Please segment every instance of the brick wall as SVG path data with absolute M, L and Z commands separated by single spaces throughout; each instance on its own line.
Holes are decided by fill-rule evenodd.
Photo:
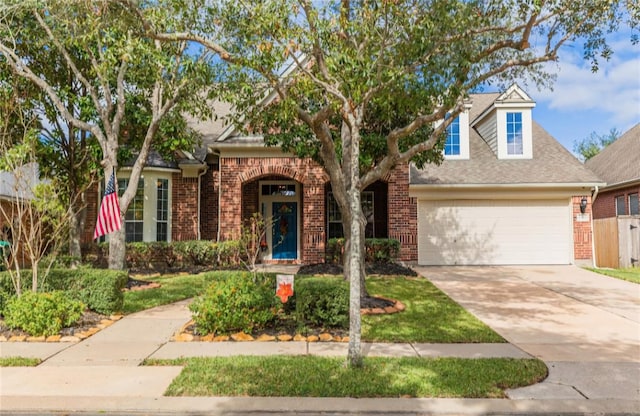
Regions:
M 219 166 L 217 163 L 208 166 L 208 171 L 201 177 L 201 204 L 200 208 L 201 220 L 201 239 L 206 240 L 216 240 L 218 229 L 218 205 L 219 201 L 218 194 Z
M 583 196 L 573 196 L 572 199 L 573 235 L 574 247 L 574 258 L 576 262 L 588 260 L 592 260 L 593 256 L 592 227 L 591 217 L 592 213 L 591 196 L 585 195 L 587 199 L 587 206 L 585 212 L 589 217 L 587 221 L 578 221 L 578 218 L 581 213 L 580 208 L 580 204 Z
M 172 240 L 177 241 L 194 240 L 198 238 L 198 178 L 184 178 L 181 173 L 174 173 L 172 176 Z
M 237 238 L 240 233 L 243 219 L 258 211 L 257 197 L 258 191 L 257 180 L 277 177 L 283 179 L 295 180 L 302 185 L 301 216 L 302 220 L 301 229 L 301 255 L 300 262 L 309 264 L 322 262 L 324 258 L 325 240 L 325 226 L 324 222 L 325 210 L 323 190 L 328 178 L 321 167 L 311 160 L 292 157 L 260 158 L 220 158 L 220 166 L 222 178 L 221 191 L 220 227 L 221 239 L 225 240 Z
M 388 187 L 388 200 L 389 222 L 388 227 L 389 233 L 389 237 L 400 241 L 401 247 L 400 258 L 402 261 L 411 262 L 417 261 L 418 257 L 417 236 L 417 199 L 409 196 L 409 169 L 408 165 L 403 165 L 395 168 L 387 177 Z
M 593 205 L 593 215 L 594 219 L 608 218 L 616 216 L 616 205 L 615 200 L 617 196 L 624 196 L 626 213 L 629 213 L 628 200 L 629 194 L 640 193 L 640 185 L 625 188 L 608 191 L 600 191 Z
M 96 184 L 86 191 L 86 217 L 84 229 L 80 237 L 81 244 L 85 245 L 93 242 L 93 235 L 96 223 L 99 207 L 98 184 Z

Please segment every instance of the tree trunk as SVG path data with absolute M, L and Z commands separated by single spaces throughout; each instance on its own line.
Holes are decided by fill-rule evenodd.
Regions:
M 76 209 L 72 209 L 70 213 L 69 242 L 69 254 L 72 258 L 76 258 L 80 259 L 82 255 L 81 249 L 80 238 L 82 231 L 81 226 L 80 213 Z
M 124 222 L 121 229 L 110 234 L 109 237 L 109 251 L 108 268 L 114 270 L 125 270 L 125 257 L 126 253 L 125 240 L 125 229 Z
M 354 367 L 358 367 L 363 366 L 361 348 L 361 275 L 360 271 L 362 267 L 363 259 L 363 245 L 361 245 L 362 223 L 363 216 L 360 206 L 360 191 L 356 188 L 352 186 L 349 192 L 349 208 L 351 212 L 348 227 L 350 231 L 349 241 L 346 246 L 345 259 L 345 264 L 346 276 L 350 283 L 350 307 L 348 356 L 347 358 L 349 366 Z

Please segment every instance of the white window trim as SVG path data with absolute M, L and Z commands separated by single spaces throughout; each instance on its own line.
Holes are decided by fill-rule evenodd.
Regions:
M 172 241 L 172 173 L 159 171 L 144 171 L 140 178 L 144 185 L 143 227 L 143 242 L 155 242 L 157 234 L 157 179 L 168 179 L 168 207 L 167 230 L 167 242 Z M 130 179 L 129 172 L 124 172 L 124 174 L 118 175 L 118 179 Z
M 458 115 L 459 120 L 460 136 L 460 154 L 456 155 L 447 155 L 442 152 L 445 160 L 467 160 L 470 158 L 469 141 L 469 114 L 468 109 L 466 109 Z M 439 121 L 436 125 L 436 127 L 442 124 L 444 121 Z M 448 134 L 447 137 L 448 140 Z
M 530 108 L 520 107 L 522 108 L 501 108 L 497 110 L 496 118 L 497 128 L 498 159 L 532 159 L 533 155 L 532 146 L 532 116 Z M 519 155 L 508 154 L 507 143 L 507 113 L 518 113 L 518 112 L 522 114 L 523 153 Z

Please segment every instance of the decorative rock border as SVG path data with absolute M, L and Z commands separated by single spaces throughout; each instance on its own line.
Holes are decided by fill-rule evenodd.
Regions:
M 52 343 L 57 342 L 76 343 L 88 338 L 103 329 L 122 319 L 123 315 L 112 315 L 107 319 L 103 319 L 96 326 L 72 335 L 61 336 L 63 335 L 39 336 L 15 335 L 8 338 L 4 336 L 0 336 L 0 342 L 41 342 Z
M 392 302 L 394 302 L 395 305 L 384 308 L 361 308 L 361 314 L 364 315 L 388 314 L 392 314 L 404 311 L 407 307 L 400 301 L 375 295 L 374 297 Z

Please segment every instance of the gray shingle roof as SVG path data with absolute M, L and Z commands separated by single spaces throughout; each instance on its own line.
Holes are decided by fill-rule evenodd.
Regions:
M 534 121 L 532 127 L 533 159 L 498 159 L 496 155 L 474 129 L 470 129 L 470 158 L 466 160 L 446 160 L 440 165 L 427 165 L 421 170 L 411 166 L 410 184 L 445 184 L 449 185 L 504 184 L 556 184 L 597 183 L 602 182 L 596 174 L 589 170 L 538 124 Z M 471 124 L 500 94 L 472 94 L 473 105 L 470 111 L 469 117 Z
M 640 123 L 638 123 L 613 143 L 608 146 L 595 156 L 586 162 L 585 166 L 594 172 L 610 185 L 637 180 L 640 180 Z

